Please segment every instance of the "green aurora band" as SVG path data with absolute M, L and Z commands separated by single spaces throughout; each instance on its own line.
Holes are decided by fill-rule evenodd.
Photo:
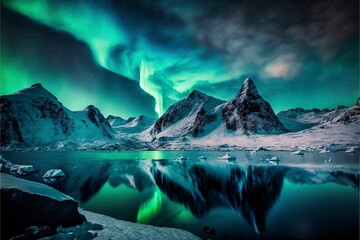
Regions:
M 207 57 L 203 56 L 210 50 L 205 47 L 174 49 L 158 46 L 147 39 L 144 28 L 130 31 L 129 27 L 116 18 L 116 13 L 110 9 L 104 7 L 99 3 L 90 4 L 86 1 L 64 1 L 60 3 L 48 0 L 4 0 L 4 6 L 33 20 L 54 29 L 66 32 L 87 45 L 91 51 L 93 58 L 99 66 L 108 70 L 136 81 L 143 90 L 154 97 L 156 101 L 155 110 L 159 116 L 173 103 L 185 97 L 189 92 L 195 88 L 208 94 L 226 100 L 232 98 L 240 88 L 243 80 L 246 76 L 255 77 L 260 92 L 272 105 L 276 112 L 293 107 L 313 108 L 334 107 L 340 104 L 353 105 L 359 94 L 358 72 L 359 56 L 359 45 L 357 41 L 350 41 L 341 48 L 336 60 L 323 62 L 320 57 L 315 56 L 301 63 L 295 62 L 294 66 L 301 66 L 296 74 L 292 73 L 282 79 L 283 75 L 273 70 L 289 72 L 292 66 L 278 58 L 272 57 L 274 63 L 248 67 L 228 64 L 227 59 L 219 54 L 214 54 Z M 29 74 L 16 59 L 11 59 L 11 53 L 5 53 L 1 68 L 2 86 L 1 93 L 7 93 L 29 86 Z M 186 35 L 181 37 L 195 36 L 198 30 L 187 30 Z M 114 54 L 119 47 L 126 49 L 114 57 Z M 272 76 L 266 75 L 269 66 L 275 67 L 271 71 Z M 102 111 L 111 112 L 112 107 L 110 106 Z M 51 77 L 43 72 L 43 79 Z M 322 68 L 319 72 L 319 64 Z

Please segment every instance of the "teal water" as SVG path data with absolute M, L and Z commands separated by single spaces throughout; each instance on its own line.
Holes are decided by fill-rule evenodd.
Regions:
M 119 219 L 159 226 L 181 228 L 192 232 L 200 237 L 218 239 L 358 239 L 359 225 L 359 154 L 338 152 L 327 155 L 316 153 L 307 153 L 303 156 L 294 156 L 287 152 L 259 152 L 254 155 L 247 151 L 231 152 L 237 157 L 236 161 L 224 161 L 217 159 L 227 152 L 152 151 L 121 152 L 2 152 L 3 156 L 14 163 L 33 164 L 39 171 L 33 175 L 24 177 L 42 183 L 42 175 L 50 168 L 61 168 L 68 176 L 53 186 L 76 198 L 83 208 Z M 263 160 L 277 155 L 280 160 L 279 165 L 274 166 Z M 215 227 L 215 234 L 210 236 L 203 232 L 203 226 Z M 191 159 L 183 161 L 175 161 L 180 154 Z M 207 156 L 207 161 L 199 161 L 198 156 Z M 325 161 L 331 158 L 331 162 Z

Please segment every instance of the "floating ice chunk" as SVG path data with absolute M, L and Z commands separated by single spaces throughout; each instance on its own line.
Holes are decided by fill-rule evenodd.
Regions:
M 235 160 L 236 158 L 236 157 L 231 155 L 230 153 L 226 153 L 224 156 L 220 157 L 219 158 L 219 159 L 230 160 Z
M 13 165 L 10 169 L 10 173 L 18 175 L 27 175 L 32 173 L 36 171 L 33 166 L 34 165 Z
M 22 165 L 14 164 L 1 156 L 0 155 L 1 165 L 0 167 L 2 171 L 3 170 L 7 171 L 14 175 L 28 175 L 36 171 L 33 165 Z
M 290 154 L 295 155 L 304 155 L 304 152 L 302 150 L 298 150 L 298 151 L 293 152 Z
M 265 159 L 265 161 L 270 162 L 279 162 L 280 160 L 278 157 L 274 156 L 275 157 Z
M 188 160 L 189 158 L 184 157 L 181 153 L 176 159 L 177 160 Z
M 350 147 L 352 148 L 348 148 L 345 152 L 349 153 L 353 153 L 357 151 L 356 147 Z
M 205 160 L 208 159 L 204 156 L 200 156 L 199 159 L 201 160 Z
M 274 165 L 278 165 L 278 164 L 280 160 L 278 157 L 275 156 L 269 159 L 266 159 L 267 162 Z
M 64 174 L 63 170 L 59 169 L 50 169 L 52 170 L 48 170 L 43 176 L 43 178 L 50 178 L 65 177 L 65 172 Z
M 322 154 L 329 153 L 330 153 L 330 150 L 327 148 L 323 148 L 325 149 L 322 149 L 318 152 Z

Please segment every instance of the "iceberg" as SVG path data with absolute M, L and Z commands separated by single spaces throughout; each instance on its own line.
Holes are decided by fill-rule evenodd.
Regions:
M 293 152 L 290 154 L 295 155 L 304 155 L 304 152 L 302 150 L 298 150 L 298 151 Z

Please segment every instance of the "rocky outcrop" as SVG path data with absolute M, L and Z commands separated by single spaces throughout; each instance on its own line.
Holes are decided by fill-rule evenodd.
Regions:
M 227 129 L 235 131 L 239 130 L 246 134 L 280 133 L 288 132 L 281 123 L 275 114 L 269 103 L 262 98 L 259 94 L 252 79 L 247 78 L 244 82 L 240 90 L 237 94 L 235 98 L 226 103 L 222 111 L 222 117 Z
M 32 226 L 42 227 L 47 226 L 54 229 L 59 226 L 68 227 L 78 225 L 84 222 L 85 218 L 78 212 L 78 203 L 71 198 L 46 185 L 21 179 L 2 173 L 1 176 L 1 201 L 2 207 L 1 211 L 2 229 L 2 236 L 5 239 L 18 235 L 24 234 L 26 229 Z

